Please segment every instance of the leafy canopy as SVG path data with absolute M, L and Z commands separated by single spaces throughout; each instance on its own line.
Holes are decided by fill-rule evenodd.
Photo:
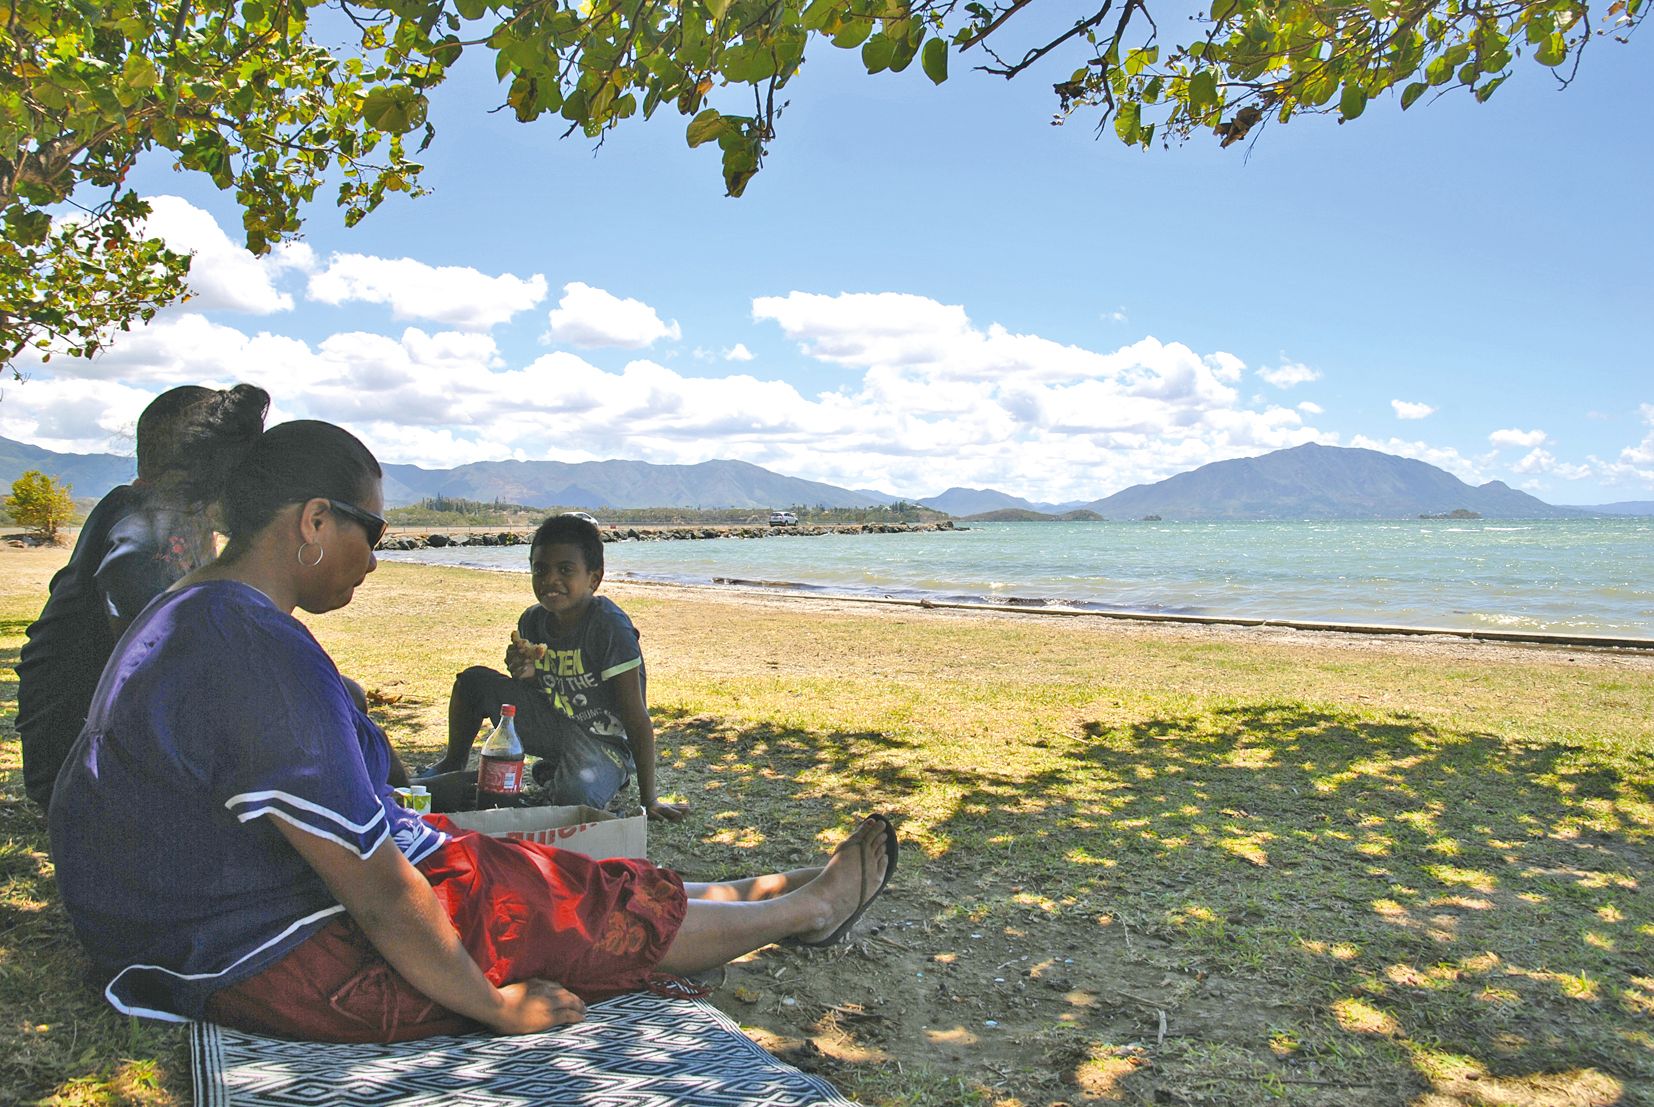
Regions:
M 1371 100 L 1399 87 L 1403 110 L 1428 93 L 1459 89 L 1485 101 L 1515 70 L 1524 54 L 1566 83 L 1593 38 L 1627 38 L 1644 17 L 1646 0 L 1615 0 L 1595 11 L 1588 0 L 1211 0 L 1186 41 L 1163 43 L 1148 0 L 1104 0 L 1090 11 L 1048 0 L 638 0 L 331 0 L 356 31 L 348 53 L 319 44 L 304 0 L 11 0 L 0 27 L 0 362 L 29 347 L 90 357 L 120 331 L 185 295 L 189 261 L 141 233 L 147 206 L 121 183 L 138 157 L 156 152 L 236 193 L 248 248 L 261 254 L 300 229 L 300 207 L 326 185 L 352 225 L 393 192 L 419 193 L 419 154 L 433 138 L 427 99 L 467 50 L 491 54 L 506 104 L 523 123 L 551 116 L 570 133 L 599 138 L 624 121 L 668 109 L 685 117 L 688 145 L 717 147 L 727 192 L 738 197 L 760 167 L 786 102 L 781 97 L 813 43 L 858 51 L 869 74 L 918 68 L 931 82 L 944 82 L 955 58 L 1007 80 L 1044 63 L 1056 71 L 1057 122 L 1086 113 L 1128 145 L 1183 141 L 1206 131 L 1228 146 L 1266 123 L 1309 113 L 1355 120 Z
M 60 527 L 72 518 L 74 507 L 70 486 L 56 482 L 53 478 L 37 470 L 28 470 L 12 483 L 11 492 L 4 505 L 14 522 L 29 529 L 35 536 L 48 541 L 55 538 Z

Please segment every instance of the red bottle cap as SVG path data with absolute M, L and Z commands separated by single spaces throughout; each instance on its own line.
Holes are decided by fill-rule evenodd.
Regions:
M 502 717 L 514 717 L 516 710 L 515 705 L 509 704 L 501 704 L 500 711 Z

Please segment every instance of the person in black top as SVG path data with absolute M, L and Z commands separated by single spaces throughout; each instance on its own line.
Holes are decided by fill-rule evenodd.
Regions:
M 88 515 L 68 564 L 53 577 L 44 609 L 29 629 L 16 670 L 19 684 L 16 726 L 21 739 L 25 789 L 31 800 L 48 807 L 58 771 L 81 729 L 102 671 L 121 633 L 151 599 L 215 556 L 213 519 L 226 476 L 262 431 L 270 396 L 261 388 L 243 383 L 226 390 L 184 385 L 161 394 L 146 407 L 137 424 L 137 480 L 111 490 Z

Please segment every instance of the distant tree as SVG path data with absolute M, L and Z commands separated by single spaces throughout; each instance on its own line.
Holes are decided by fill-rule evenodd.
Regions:
M 12 483 L 10 496 L 5 501 L 6 510 L 16 524 L 27 528 L 36 536 L 45 541 L 55 540 L 59 528 L 72 518 L 74 509 L 71 486 L 59 483 L 51 477 L 36 470 L 28 470 Z
M 1146 147 L 1208 131 L 1227 147 L 1266 123 L 1322 112 L 1353 121 L 1371 100 L 1398 87 L 1404 110 L 1427 93 L 1461 89 L 1484 101 L 1510 76 L 1523 51 L 1567 84 L 1590 41 L 1604 34 L 1624 41 L 1644 17 L 1647 0 L 1450 0 L 1215 0 L 1190 20 L 1187 39 L 1163 44 L 1152 12 L 1167 0 L 1094 0 L 1077 10 L 1056 0 L 427 0 L 335 0 L 357 37 L 349 51 L 324 47 L 308 21 L 315 0 L 10 0 L 0 16 L 0 363 L 26 349 L 91 356 L 122 330 L 185 294 L 189 260 L 141 233 L 148 206 L 122 183 L 139 157 L 156 153 L 236 194 L 248 248 L 258 255 L 300 231 L 300 209 L 327 181 L 352 225 L 393 192 L 420 193 L 418 154 L 433 140 L 427 98 L 466 50 L 487 50 L 517 120 L 557 117 L 570 133 L 599 138 L 623 121 L 668 107 L 686 117 L 689 146 L 716 145 L 728 193 L 738 196 L 759 168 L 810 42 L 857 50 L 868 74 L 918 67 L 931 82 L 943 82 L 955 55 L 1008 80 L 1043 63 L 1056 67 L 1057 122 L 1088 109 L 1123 142 Z

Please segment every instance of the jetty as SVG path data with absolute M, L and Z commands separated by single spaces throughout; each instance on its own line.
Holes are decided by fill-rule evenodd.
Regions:
M 815 537 L 836 534 L 881 534 L 950 531 L 969 529 L 956 526 L 951 520 L 921 523 L 883 523 L 769 526 L 760 524 L 684 525 L 598 526 L 605 543 L 627 541 L 673 541 L 729 538 L 748 539 Z M 526 545 L 532 540 L 533 530 L 490 531 L 479 528 L 463 530 L 452 529 L 420 533 L 416 527 L 388 532 L 376 548 L 384 550 L 409 550 L 460 547 Z

